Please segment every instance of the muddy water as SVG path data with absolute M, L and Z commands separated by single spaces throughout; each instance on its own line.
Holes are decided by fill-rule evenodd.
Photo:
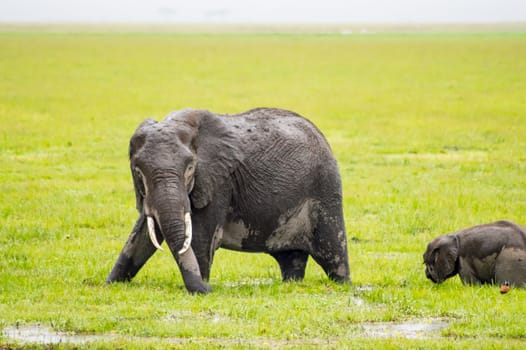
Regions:
M 57 344 L 61 343 L 78 344 L 82 344 L 101 340 L 105 340 L 107 341 L 112 340 L 112 336 L 92 335 L 82 335 L 60 332 L 56 332 L 46 327 L 44 327 L 38 324 L 29 324 L 31 325 L 17 326 L 19 327 L 12 326 L 4 328 L 2 332 L 3 336 L 9 341 L 13 341 L 25 344 Z
M 109 334 L 94 335 L 86 334 L 78 334 L 58 332 L 39 324 L 31 324 L 20 326 L 8 326 L 1 332 L 6 342 L 24 344 L 83 344 L 98 341 L 110 341 L 118 339 L 118 336 Z M 399 323 L 394 322 L 370 323 L 363 324 L 363 331 L 362 335 L 369 337 L 384 338 L 396 337 L 410 339 L 426 339 L 440 337 L 440 331 L 451 324 L 446 320 L 442 319 L 419 319 L 410 321 Z M 185 343 L 189 339 L 183 338 L 165 338 L 164 341 L 176 343 Z M 242 343 L 253 344 L 261 343 L 262 339 L 245 339 Z M 276 345 L 282 346 L 291 345 L 290 342 L 278 340 L 269 340 L 270 342 L 274 341 Z M 305 344 L 321 342 L 323 339 L 304 339 Z M 147 338 L 139 337 L 135 339 L 146 340 L 155 338 Z M 357 298 L 354 302 L 358 303 L 363 302 Z M 210 340 L 204 340 L 205 343 Z
M 396 337 L 410 339 L 427 339 L 440 336 L 440 330 L 445 329 L 450 323 L 442 319 L 430 319 L 426 320 L 414 320 L 400 323 L 392 322 L 370 323 L 364 325 L 364 332 L 369 336 L 380 338 L 385 338 Z

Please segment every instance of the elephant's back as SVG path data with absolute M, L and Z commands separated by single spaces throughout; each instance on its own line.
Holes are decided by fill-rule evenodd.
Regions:
M 227 123 L 241 140 L 248 152 L 252 151 L 256 153 L 261 151 L 260 147 L 267 147 L 271 146 L 284 149 L 299 148 L 308 148 L 310 154 L 332 159 L 334 158 L 330 147 L 326 139 L 323 134 L 314 124 L 304 117 L 294 112 L 287 110 L 275 108 L 256 108 L 240 114 L 230 115 L 221 115 Z
M 310 122 L 296 113 L 284 110 L 263 108 L 249 111 L 239 115 L 225 116 L 226 121 L 241 140 L 244 156 L 239 166 L 233 174 L 235 210 L 248 225 L 268 234 L 274 231 L 278 225 L 278 218 L 284 213 L 292 211 L 308 199 L 326 206 L 341 206 L 341 181 L 336 161 L 327 142 L 319 130 Z

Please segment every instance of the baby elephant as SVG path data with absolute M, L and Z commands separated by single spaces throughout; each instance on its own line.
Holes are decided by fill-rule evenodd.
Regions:
M 510 221 L 497 221 L 497 222 L 476 226 L 438 237 L 428 244 L 427 249 L 423 257 L 426 268 L 426 276 L 435 283 L 440 283 L 458 273 L 464 284 L 502 284 L 507 281 L 512 285 L 526 287 L 526 228 Z

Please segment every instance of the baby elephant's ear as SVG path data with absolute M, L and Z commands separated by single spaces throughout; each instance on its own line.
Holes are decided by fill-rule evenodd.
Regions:
M 438 260 L 439 260 L 440 248 L 436 248 L 432 251 L 430 259 L 431 260 L 433 264 L 437 264 Z
M 436 262 L 436 258 L 439 252 L 438 239 L 434 240 L 428 244 L 426 250 L 423 255 L 424 264 L 429 265 L 435 264 Z
M 436 250 L 437 251 L 436 255 L 432 257 L 434 262 L 435 269 L 441 278 L 445 279 L 455 274 L 457 265 L 456 264 L 458 257 L 458 238 L 453 235 L 449 235 L 444 237 L 439 246 Z
M 242 159 L 242 155 L 240 142 L 237 136 L 225 122 L 220 117 L 208 112 L 203 112 L 198 128 L 197 136 L 194 140 L 193 145 L 196 151 L 197 162 L 195 173 L 195 184 L 190 196 L 194 207 L 198 208 L 202 208 L 209 204 L 213 198 L 215 193 L 223 186 L 236 168 Z

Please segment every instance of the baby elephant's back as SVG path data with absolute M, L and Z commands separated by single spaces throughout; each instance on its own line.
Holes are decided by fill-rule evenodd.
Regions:
M 477 252 L 477 255 L 482 256 L 487 256 L 495 253 L 499 253 L 504 247 L 510 247 L 526 249 L 526 230 L 522 226 L 510 221 L 501 220 L 492 223 L 476 226 L 460 231 L 459 234 L 463 243 L 463 248 L 473 252 Z

